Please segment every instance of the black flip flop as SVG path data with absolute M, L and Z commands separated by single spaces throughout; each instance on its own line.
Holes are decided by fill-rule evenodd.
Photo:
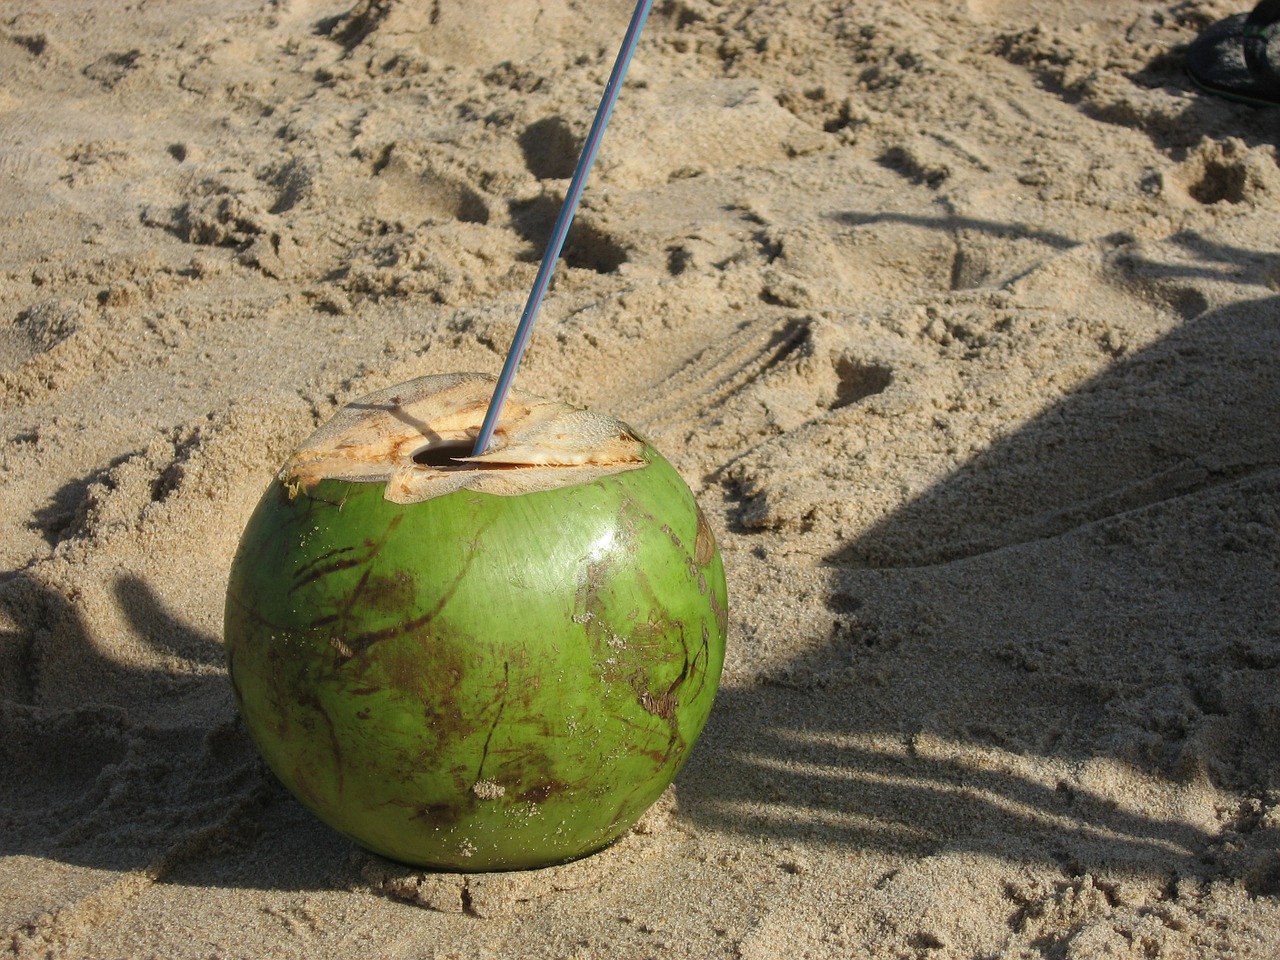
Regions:
M 1261 106 L 1280 105 L 1280 55 L 1269 56 L 1269 46 L 1280 46 L 1280 0 L 1260 0 L 1251 13 L 1233 16 L 1214 24 L 1202 32 L 1189 47 L 1186 58 L 1187 71 L 1194 83 L 1205 91 L 1235 100 Z

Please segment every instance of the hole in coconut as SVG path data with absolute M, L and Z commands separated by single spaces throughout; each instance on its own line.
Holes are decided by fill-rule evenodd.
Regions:
M 412 460 L 419 465 L 442 467 L 473 467 L 473 464 L 463 463 L 458 462 L 457 458 L 470 456 L 473 448 L 473 442 L 466 440 L 436 442 L 420 449 L 412 455 Z

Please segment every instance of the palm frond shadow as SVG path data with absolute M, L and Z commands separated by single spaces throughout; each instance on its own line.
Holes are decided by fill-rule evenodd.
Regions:
M 1280 888 L 1265 865 L 1280 838 L 1246 802 L 1280 786 L 1280 370 L 1280 296 L 1203 312 L 1144 350 L 1119 358 L 1109 369 L 827 557 L 828 635 L 804 638 L 804 652 L 754 681 L 726 686 L 693 760 L 678 780 L 683 810 L 706 828 L 787 842 L 807 838 L 858 848 L 893 848 L 919 855 L 954 847 L 1081 872 L 1115 865 L 1166 876 L 1230 872 L 1258 892 Z M 1264 255 L 1248 261 L 1275 268 Z

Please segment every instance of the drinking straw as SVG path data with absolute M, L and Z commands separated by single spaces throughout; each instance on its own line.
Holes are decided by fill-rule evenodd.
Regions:
M 517 368 L 529 341 L 530 335 L 581 196 L 587 178 L 637 44 L 641 30 L 652 6 L 652 0 L 638 0 L 611 74 L 570 183 L 567 195 L 556 221 L 543 258 L 473 449 L 472 456 L 481 456 L 489 446 L 500 412 L 508 394 Z

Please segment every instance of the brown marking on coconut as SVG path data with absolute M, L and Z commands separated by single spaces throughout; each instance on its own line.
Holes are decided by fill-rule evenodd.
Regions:
M 543 803 L 552 797 L 573 790 L 572 785 L 556 780 L 546 780 L 524 790 L 518 797 L 519 801 L 535 804 Z
M 372 573 L 365 586 L 362 599 L 372 608 L 393 614 L 411 608 L 417 598 L 417 586 L 415 578 L 403 570 L 398 570 L 390 576 Z
M 304 717 L 303 723 L 318 717 L 323 723 L 328 745 L 332 755 L 334 776 L 332 781 L 337 795 L 341 797 L 345 789 L 345 762 L 343 749 L 334 720 L 319 697 L 314 694 L 313 687 L 305 673 L 300 673 L 293 678 L 292 690 L 295 703 L 311 711 L 311 717 Z M 300 777 L 306 772 L 307 762 L 300 759 L 295 765 L 295 773 Z
M 710 591 L 708 595 L 708 601 L 712 611 L 716 619 L 719 636 L 724 637 L 727 632 L 727 624 L 728 614 L 726 605 L 720 603 L 716 595 L 715 591 Z
M 414 503 L 462 489 L 511 496 L 559 487 L 645 466 L 645 444 L 626 425 L 611 417 L 513 390 L 503 407 L 490 448 L 478 458 L 468 455 L 491 399 L 495 377 L 463 373 L 427 376 L 374 393 L 341 409 L 291 456 L 278 476 L 292 495 L 311 490 L 324 479 L 385 483 L 384 498 L 398 504 Z
M 420 819 L 429 822 L 438 829 L 452 825 L 462 818 L 468 810 L 468 806 L 448 803 L 433 803 L 431 804 L 418 804 L 408 806 L 412 810 L 411 819 Z M 403 804 L 397 804 L 393 802 L 394 806 L 406 806 Z
M 355 653 L 363 653 L 376 643 L 400 636 L 421 632 L 433 622 L 447 603 L 451 600 L 470 568 L 469 561 L 459 572 L 448 588 L 441 593 L 433 607 L 419 616 L 377 630 L 354 633 L 348 632 L 342 641 L 345 647 Z M 371 583 L 389 578 L 377 578 L 368 571 L 356 584 L 347 606 L 352 607 L 369 592 Z M 310 623 L 312 629 L 342 623 L 346 620 L 346 609 L 314 618 Z M 416 591 L 411 584 L 412 593 L 406 596 L 411 600 L 416 598 Z M 377 597 L 372 604 L 377 606 Z M 389 607 L 393 611 L 398 608 Z
M 674 715 L 677 702 L 674 690 L 668 690 L 660 694 L 655 694 L 647 690 L 639 693 L 639 701 L 642 707 L 649 713 L 666 720 L 670 721 Z
M 711 562 L 715 554 L 716 544 L 713 532 L 701 508 L 695 503 L 697 522 L 697 530 L 695 542 L 694 559 L 699 566 L 705 566 Z
M 293 592 L 328 575 L 366 563 L 367 557 L 355 555 L 356 547 L 344 546 L 330 551 L 301 567 L 295 572 L 290 589 Z

